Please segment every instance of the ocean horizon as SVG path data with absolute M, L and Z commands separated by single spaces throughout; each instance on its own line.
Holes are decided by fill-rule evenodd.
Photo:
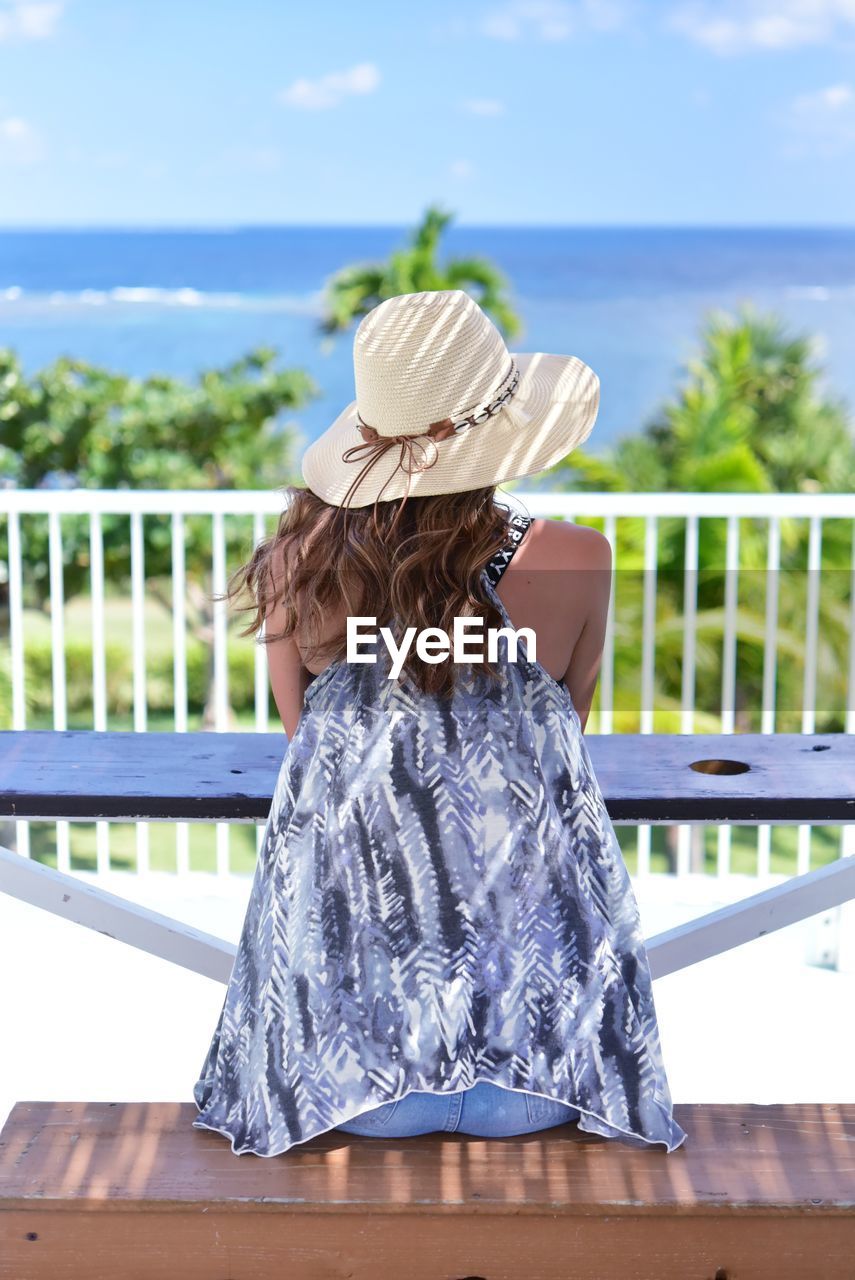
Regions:
M 255 346 L 274 346 L 281 364 L 306 368 L 321 388 L 321 396 L 282 420 L 294 423 L 308 444 L 353 397 L 352 330 L 330 338 L 318 332 L 324 281 L 342 265 L 380 260 L 407 242 L 411 227 L 326 225 L 211 228 L 0 229 L 0 346 L 14 348 L 29 374 L 63 354 L 139 376 L 158 372 L 193 379 L 204 369 L 229 364 Z M 508 277 L 510 303 L 521 316 L 524 331 L 509 344 L 512 350 L 575 354 L 592 366 L 601 378 L 601 413 L 585 449 L 595 452 L 624 434 L 637 432 L 677 390 L 688 360 L 697 354 L 702 322 L 713 310 L 734 313 L 744 303 L 779 317 L 789 334 L 811 336 L 826 395 L 845 400 L 855 415 L 855 227 L 682 227 L 478 226 L 452 223 L 443 237 L 441 256 L 486 256 Z

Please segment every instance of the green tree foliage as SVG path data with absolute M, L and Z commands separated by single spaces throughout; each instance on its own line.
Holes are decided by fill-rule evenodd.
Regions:
M 840 492 L 855 489 L 855 441 L 845 402 L 825 396 L 819 386 L 823 371 L 813 363 L 812 342 L 806 335 L 790 336 L 777 315 L 758 315 L 750 304 L 744 304 L 735 316 L 713 310 L 702 327 L 699 353 L 687 363 L 686 376 L 673 400 L 668 401 L 640 433 L 625 436 L 595 457 L 579 449 L 547 474 L 551 487 L 631 492 L 648 491 L 760 492 Z
M 299 407 L 317 390 L 309 376 L 300 369 L 276 369 L 274 349 L 260 347 L 224 368 L 201 372 L 195 385 L 162 374 L 137 379 L 63 356 L 28 379 L 14 351 L 0 348 L 0 477 L 22 488 L 34 488 L 59 481 L 86 488 L 181 489 L 239 489 L 282 485 L 294 469 L 293 436 L 279 421 L 282 411 Z
M 846 492 L 855 489 L 855 438 L 844 401 L 827 397 L 821 390 L 822 369 L 814 363 L 811 338 L 790 335 L 779 317 L 759 314 L 747 303 L 733 316 L 713 310 L 702 327 L 698 353 L 688 361 L 683 383 L 640 433 L 624 436 L 596 457 L 579 449 L 545 476 L 550 487 L 617 492 L 738 492 L 751 493 Z M 726 531 L 722 522 L 705 522 L 700 531 L 699 568 L 717 568 L 724 562 Z M 766 544 L 765 527 L 742 529 L 742 567 L 763 569 Z M 805 545 L 802 524 L 788 519 L 781 526 L 783 548 L 794 562 Z M 679 563 L 684 521 L 661 521 L 666 547 L 674 553 L 665 562 Z M 848 534 L 843 531 L 842 564 L 848 555 Z M 840 537 L 841 530 L 830 530 L 831 536 Z
M 28 379 L 13 351 L 0 349 L 0 480 L 21 488 L 69 486 L 93 489 L 245 489 L 282 487 L 296 475 L 294 431 L 280 419 L 283 411 L 300 407 L 317 389 L 302 369 L 276 369 L 273 349 L 258 349 L 222 369 L 203 371 L 195 385 L 160 374 L 138 379 L 63 356 Z M 89 575 L 89 534 L 87 517 L 64 517 L 65 597 L 87 588 Z M 130 532 L 126 514 L 103 518 L 106 580 L 120 584 L 130 572 Z M 44 604 L 48 591 L 47 531 L 44 522 L 32 517 L 27 540 L 27 558 L 35 570 L 28 583 L 37 604 Z M 153 520 L 146 522 L 144 549 L 147 576 L 168 574 L 171 562 L 170 532 Z M 209 519 L 188 519 L 186 562 L 191 577 L 203 576 L 210 566 Z
M 622 492 L 851 492 L 855 487 L 855 438 L 845 404 L 821 390 L 822 370 L 814 363 L 811 339 L 789 334 L 778 317 L 759 314 L 747 303 L 733 316 L 714 310 L 703 325 L 698 354 L 688 362 L 682 385 L 638 435 L 626 435 L 596 456 L 580 449 L 539 479 L 547 489 Z M 852 538 L 850 522 L 839 520 L 825 522 L 822 546 L 823 583 L 818 640 L 818 728 L 843 729 Z M 804 675 L 805 631 L 809 584 L 806 570 L 809 532 L 805 519 L 781 520 L 777 695 L 780 728 L 798 731 Z M 758 730 L 761 705 L 767 588 L 775 584 L 766 576 L 767 520 L 740 520 L 737 728 Z M 657 645 L 657 729 L 678 728 L 683 666 L 685 563 L 685 520 L 663 517 L 658 520 Z M 706 518 L 699 523 L 697 647 L 697 729 L 716 731 L 721 686 L 727 521 Z M 645 528 L 641 518 L 618 521 L 615 555 L 622 606 L 616 625 L 616 699 L 626 708 L 637 702 Z M 634 727 L 637 717 L 633 711 L 621 727 Z
M 137 379 L 64 356 L 28 378 L 13 350 L 0 349 L 0 484 L 29 488 L 64 486 L 88 489 L 167 490 L 277 489 L 298 478 L 295 430 L 282 418 L 318 392 L 304 370 L 277 367 L 273 348 L 258 348 L 223 368 L 203 371 L 194 384 L 160 374 Z M 211 639 L 211 517 L 187 516 L 184 529 L 189 628 L 206 644 Z M 148 516 L 143 520 L 143 555 L 148 589 L 171 610 L 171 529 L 168 517 Z M 45 608 L 50 591 L 47 517 L 30 515 L 21 520 L 27 560 L 26 604 Z M 62 519 L 65 599 L 89 589 L 90 529 L 88 516 L 65 515 Z M 105 579 L 110 589 L 126 590 L 130 572 L 130 523 L 127 513 L 102 516 Z M 235 564 L 252 550 L 251 530 L 226 522 L 227 563 Z M 8 558 L 7 525 L 0 523 L 0 561 Z
M 409 245 L 393 252 L 386 263 L 359 263 L 347 266 L 333 275 L 326 284 L 321 330 L 326 333 L 341 331 L 385 299 L 405 293 L 455 289 L 463 289 L 473 297 L 509 340 L 521 332 L 521 320 L 507 299 L 508 284 L 503 274 L 486 258 L 470 256 L 439 261 L 440 239 L 452 218 L 451 214 L 431 205 L 414 231 Z

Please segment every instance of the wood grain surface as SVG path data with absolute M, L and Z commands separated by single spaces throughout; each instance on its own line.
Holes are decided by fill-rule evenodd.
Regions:
M 265 821 L 288 741 L 283 733 L 211 733 L 56 731 L 0 731 L 0 816 L 37 819 L 179 820 L 256 822 Z M 585 741 L 613 822 L 785 822 L 822 823 L 855 822 L 855 734 L 784 734 L 694 735 L 585 735 Z M 743 772 L 707 772 L 691 767 L 699 761 L 723 761 L 748 766 Z
M 855 1211 L 855 1104 L 676 1104 L 674 1114 L 689 1136 L 680 1148 L 668 1154 L 663 1146 L 600 1138 L 570 1124 L 519 1137 L 487 1140 L 460 1134 L 433 1134 L 405 1139 L 375 1139 L 331 1131 L 276 1157 L 236 1156 L 223 1135 L 190 1127 L 197 1110 L 193 1103 L 18 1102 L 0 1135 L 0 1203 L 5 1208 L 70 1201 L 96 1208 L 120 1199 L 129 1209 L 143 1201 L 165 1203 L 225 1202 L 233 1209 L 295 1205 L 323 1212 L 363 1211 L 377 1205 L 407 1211 L 518 1213 L 638 1213 L 685 1209 L 711 1213 L 761 1210 L 844 1212 Z
M 194 1105 L 20 1102 L 0 1135 L 0 1276 L 5 1280 L 86 1280 L 265 1277 L 439 1280 L 797 1280 L 853 1280 L 855 1269 L 855 1105 L 676 1105 L 675 1114 L 690 1136 L 677 1152 L 592 1137 L 569 1125 L 522 1137 L 487 1140 L 450 1133 L 403 1140 L 363 1138 L 332 1131 L 276 1157 L 235 1156 L 223 1136 L 190 1128 Z

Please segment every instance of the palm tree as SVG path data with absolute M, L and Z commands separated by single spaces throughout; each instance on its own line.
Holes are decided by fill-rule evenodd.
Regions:
M 359 263 L 344 267 L 326 282 L 324 303 L 325 309 L 320 328 L 326 335 L 343 330 L 383 300 L 405 293 L 451 289 L 463 289 L 473 297 L 508 339 L 518 335 L 522 328 L 521 320 L 511 307 L 507 298 L 508 283 L 502 272 L 484 257 L 452 258 L 443 263 L 438 262 L 439 241 L 453 215 L 431 205 L 414 232 L 407 247 L 393 251 L 386 263 Z
M 824 397 L 816 387 L 822 371 L 812 364 L 812 341 L 803 335 L 791 337 L 777 315 L 758 315 L 750 304 L 744 304 L 735 317 L 713 310 L 702 328 L 699 354 L 687 363 L 687 377 L 674 400 L 666 404 L 641 433 L 624 436 L 598 457 L 579 450 L 543 476 L 552 488 L 621 491 L 789 492 L 794 491 L 848 491 L 855 488 L 855 441 L 845 402 Z

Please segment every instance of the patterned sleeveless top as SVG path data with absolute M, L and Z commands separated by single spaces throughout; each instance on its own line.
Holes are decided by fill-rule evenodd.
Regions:
M 673 1117 L 637 903 L 568 688 L 526 657 L 523 638 L 515 661 L 499 635 L 500 682 L 464 667 L 448 700 L 386 677 L 383 664 L 332 663 L 311 683 L 278 776 L 232 973 L 211 1042 L 193 1093 L 198 1112 L 191 1125 L 228 1136 L 233 1152 L 274 1156 L 411 1091 L 455 1092 L 481 1081 L 566 1102 L 580 1111 L 579 1128 L 609 1138 L 676 1149 L 688 1136 Z M 515 627 L 494 588 L 531 522 L 515 514 L 508 544 L 483 571 L 482 580 L 506 627 Z

